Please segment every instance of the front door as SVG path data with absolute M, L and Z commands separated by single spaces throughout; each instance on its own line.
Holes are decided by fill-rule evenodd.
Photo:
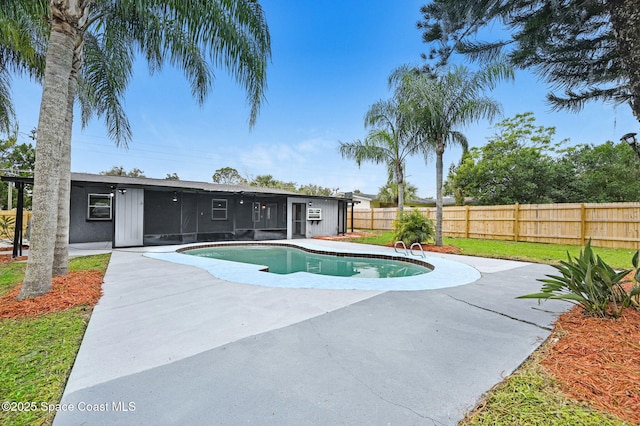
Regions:
M 122 247 L 143 246 L 143 228 L 144 206 L 144 189 L 123 188 L 115 190 L 115 218 L 114 247 Z
M 277 212 L 277 203 L 265 203 L 265 229 L 274 229 L 278 227 Z
M 293 232 L 293 237 L 306 237 L 306 203 L 292 203 L 293 213 L 292 218 Z

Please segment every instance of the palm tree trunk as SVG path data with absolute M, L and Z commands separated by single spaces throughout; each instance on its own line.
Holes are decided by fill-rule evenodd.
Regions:
M 57 221 L 60 149 L 63 144 L 65 123 L 67 118 L 67 102 L 70 74 L 72 67 L 75 37 L 69 32 L 69 23 L 63 22 L 53 13 L 52 25 L 46 58 L 45 73 L 43 84 L 43 92 L 39 116 L 33 195 L 33 216 L 29 257 L 22 287 L 18 299 L 34 298 L 51 290 L 52 267 Z
M 442 194 L 443 178 L 443 165 L 444 143 L 442 138 L 438 138 L 436 150 L 436 227 L 435 246 L 442 246 L 442 232 L 443 210 L 443 198 Z
M 65 134 L 63 144 L 60 150 L 59 177 L 57 211 L 57 224 L 55 236 L 55 243 L 52 264 L 52 276 L 58 276 L 65 275 L 68 271 L 68 264 L 69 260 L 68 253 L 69 225 L 70 219 L 69 215 L 70 203 L 70 151 L 71 133 L 70 129 L 65 129 Z M 73 100 L 72 93 L 70 93 L 68 103 L 73 104 Z M 67 115 L 72 119 L 73 114 L 72 112 Z
M 400 215 L 402 213 L 404 208 L 404 174 L 402 166 L 396 166 L 396 178 L 398 187 L 397 188 L 398 199 L 397 202 L 398 218 Z
M 73 62 L 68 84 L 67 115 L 64 131 L 63 144 L 60 151 L 60 165 L 58 197 L 58 204 L 57 208 L 58 214 L 57 226 L 52 271 L 52 276 L 60 276 L 68 273 L 69 257 L 68 253 L 70 214 L 69 216 L 71 184 L 70 180 L 71 152 L 71 143 L 73 120 L 73 110 L 77 85 L 77 78 L 81 64 L 82 52 L 82 41 L 80 37 L 77 37 L 74 51 Z

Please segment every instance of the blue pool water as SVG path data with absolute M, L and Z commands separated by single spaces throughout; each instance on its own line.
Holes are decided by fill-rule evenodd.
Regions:
M 383 278 L 415 276 L 431 272 L 430 268 L 418 264 L 385 258 L 376 258 L 319 254 L 291 247 L 270 245 L 223 245 L 219 246 L 186 250 L 181 253 L 202 257 L 267 266 L 269 272 L 279 274 L 288 274 L 298 272 L 306 272 L 323 275 L 360 278 Z

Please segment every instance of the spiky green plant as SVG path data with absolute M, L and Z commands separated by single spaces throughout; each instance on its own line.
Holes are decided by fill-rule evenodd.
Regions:
M 544 283 L 540 292 L 521 296 L 517 298 L 558 299 L 582 305 L 587 313 L 596 316 L 604 317 L 611 316 L 618 317 L 623 309 L 630 306 L 639 307 L 637 297 L 640 293 L 640 289 L 637 285 L 637 281 L 640 276 L 640 271 L 638 267 L 640 252 L 636 252 L 632 261 L 636 271 L 635 278 L 636 284 L 628 293 L 623 286 L 623 279 L 631 270 L 616 271 L 612 268 L 593 252 L 590 240 L 577 257 L 572 258 L 567 252 L 568 261 L 561 261 L 559 266 L 554 266 L 562 275 L 547 275 L 547 278 L 537 280 Z

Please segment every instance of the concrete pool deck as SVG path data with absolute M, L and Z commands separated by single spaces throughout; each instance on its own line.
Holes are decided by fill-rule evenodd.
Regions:
M 143 256 L 144 252 L 168 252 L 175 248 L 114 249 L 105 278 L 103 297 L 95 307 L 62 399 L 63 408 L 56 415 L 54 425 L 99 424 L 125 424 L 395 425 L 454 425 L 479 402 L 485 392 L 517 368 L 548 336 L 555 318 L 569 306 L 564 303 L 514 299 L 519 295 L 540 290 L 538 279 L 555 270 L 545 265 L 431 253 L 431 257 L 461 262 L 482 274 L 475 282 L 454 287 L 419 291 L 333 290 L 265 287 L 222 280 L 202 269 Z M 378 251 L 384 248 L 347 243 L 315 240 L 303 243 L 331 248 Z
M 466 264 L 439 257 L 431 257 L 427 260 L 420 256 L 399 253 L 386 247 L 368 246 L 363 251 L 361 243 L 356 246 L 332 242 L 327 243 L 316 240 L 297 240 L 292 241 L 266 242 L 270 245 L 280 244 L 318 251 L 336 253 L 356 253 L 389 257 L 399 260 L 410 258 L 428 263 L 434 270 L 429 273 L 406 277 L 392 278 L 340 277 L 303 272 L 287 274 L 273 274 L 262 272 L 263 266 L 252 264 L 220 260 L 177 253 L 174 249 L 145 253 L 146 257 L 199 267 L 206 270 L 218 278 L 239 283 L 272 287 L 356 290 L 393 291 L 425 290 L 456 286 L 473 282 L 479 279 L 481 275 L 478 270 Z M 247 243 L 230 242 L 232 243 L 218 243 L 222 245 L 238 245 Z M 202 244 L 192 246 L 198 248 Z

